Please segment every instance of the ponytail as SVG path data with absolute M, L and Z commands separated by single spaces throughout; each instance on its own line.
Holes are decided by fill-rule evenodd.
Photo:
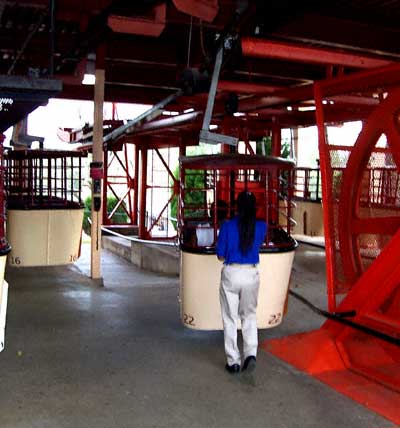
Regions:
M 239 224 L 239 246 L 242 254 L 246 254 L 250 249 L 253 245 L 255 233 L 256 213 L 256 200 L 255 196 L 251 192 L 243 191 L 238 195 L 237 204 L 238 208 Z

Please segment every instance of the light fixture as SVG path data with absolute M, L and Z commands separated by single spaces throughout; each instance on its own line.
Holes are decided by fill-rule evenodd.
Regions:
M 95 83 L 95 65 L 96 55 L 93 53 L 89 53 L 87 56 L 86 62 L 86 66 L 84 76 L 82 82 L 83 85 L 94 85 Z
M 85 73 L 82 82 L 83 85 L 94 85 L 95 83 L 95 76 L 96 75 L 92 74 Z
M 312 111 L 316 110 L 316 107 L 314 106 L 299 106 L 298 109 L 300 112 Z

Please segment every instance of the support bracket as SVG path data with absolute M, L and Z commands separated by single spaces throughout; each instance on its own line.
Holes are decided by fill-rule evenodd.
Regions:
M 226 144 L 236 146 L 238 142 L 238 138 L 221 134 L 210 133 L 209 128 L 211 121 L 219 77 L 220 72 L 222 64 L 224 48 L 224 43 L 222 43 L 217 53 L 215 63 L 213 74 L 208 97 L 207 104 L 202 127 L 200 134 L 200 143 L 213 144 Z

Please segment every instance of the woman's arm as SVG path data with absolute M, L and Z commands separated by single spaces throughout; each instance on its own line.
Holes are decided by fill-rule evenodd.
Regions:
M 219 235 L 218 235 L 216 252 L 218 259 L 218 260 L 222 261 L 225 260 L 227 247 L 227 223 L 223 223 L 220 229 Z

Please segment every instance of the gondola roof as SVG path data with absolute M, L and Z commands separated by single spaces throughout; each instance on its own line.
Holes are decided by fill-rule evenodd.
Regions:
M 214 155 L 182 156 L 179 160 L 183 168 L 198 169 L 252 169 L 256 168 L 261 169 L 265 169 L 275 167 L 286 169 L 290 169 L 294 167 L 295 163 L 294 161 L 278 157 L 258 155 L 234 154 L 218 154 Z

